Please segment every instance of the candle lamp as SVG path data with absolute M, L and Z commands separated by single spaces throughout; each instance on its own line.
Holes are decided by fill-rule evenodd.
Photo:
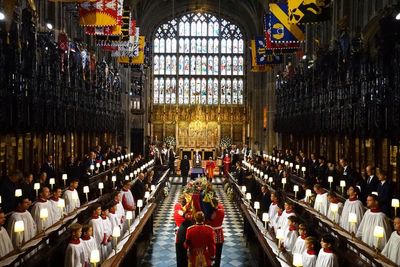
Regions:
M 340 185 L 341 189 L 343 195 L 344 193 L 344 189 L 346 186 L 346 181 L 345 180 L 341 180 L 340 183 Z
M 112 161 L 110 160 L 111 159 L 107 160 L 107 164 L 109 167 Z
M 23 243 L 23 237 L 22 233 L 25 231 L 24 226 L 24 222 L 21 220 L 14 222 L 14 233 L 18 234 L 17 235 L 17 245 L 16 243 L 17 248 L 20 248 L 22 243 Z
M 337 203 L 331 203 L 330 206 L 331 212 L 333 213 L 333 217 L 334 223 L 338 223 L 336 221 L 336 215 L 339 209 L 339 207 Z
M 247 189 L 246 186 L 242 186 L 241 189 L 242 193 L 245 194 Z
M 273 178 L 272 176 L 268 178 L 268 183 L 269 181 L 270 186 L 272 186 Z
M 147 203 L 149 196 L 150 198 L 150 192 L 149 191 L 145 191 L 144 199 L 145 197 L 146 201 Z
M 91 171 L 91 175 L 93 175 L 94 169 L 95 167 L 92 163 L 89 167 L 90 171 Z
M 299 186 L 298 185 L 294 185 L 293 188 L 293 190 L 295 194 L 295 199 L 297 199 L 297 194 L 299 190 Z
M 130 179 L 129 175 L 125 175 L 125 180 L 130 180 Z
M 399 208 L 400 204 L 399 199 L 392 199 L 391 204 L 391 205 L 394 209 L 395 218 L 397 215 L 397 208 Z
M 121 159 L 122 158 L 118 156 L 117 158 L 118 164 L 120 161 Z
M 246 200 L 250 201 L 251 199 L 251 193 L 246 193 Z
M 150 188 L 151 191 L 153 192 L 155 189 L 155 185 L 151 185 Z
M 125 158 L 122 154 L 121 159 L 121 160 L 125 159 Z
M 61 219 L 62 219 L 64 215 L 65 201 L 64 199 L 60 198 L 57 203 L 57 206 L 60 210 L 61 215 Z
M 47 208 L 42 208 L 41 210 L 40 208 L 39 217 L 41 219 L 42 223 L 42 229 L 40 230 L 44 231 L 45 230 L 45 226 L 44 224 L 47 219 L 49 215 L 48 210 Z
M 50 178 L 49 181 L 50 187 L 51 185 L 51 189 L 52 191 L 55 183 L 55 178 Z
M 284 238 L 284 230 L 282 229 L 277 229 L 276 233 L 276 237 L 278 240 L 278 248 L 282 247 L 281 246 L 281 243 Z
M 128 224 L 129 228 L 128 229 L 130 234 L 131 221 L 133 218 L 133 212 L 131 211 L 127 211 L 126 214 L 126 219 L 128 220 Z
M 289 164 L 290 169 L 292 170 L 293 166 L 293 163 L 291 161 Z
M 310 197 L 312 196 L 312 192 L 311 189 L 306 189 L 305 195 L 306 197 L 306 202 L 309 203 L 310 201 Z
M 116 158 L 113 158 L 112 161 L 113 164 L 115 164 L 116 160 Z
M 85 192 L 86 198 L 86 202 L 88 202 L 88 196 L 89 190 L 89 186 L 84 186 L 83 189 L 84 194 Z
M 288 163 L 290 162 L 286 161 L 284 162 L 285 166 L 288 166 L 290 164 Z
M 36 192 L 36 198 L 38 198 L 38 191 L 40 188 L 40 183 L 34 183 L 34 189 Z
M 15 192 L 15 197 L 19 197 L 22 196 L 22 189 L 16 189 Z
M 99 250 L 95 249 L 96 250 L 92 250 L 90 256 L 90 263 L 92 263 L 94 267 L 96 267 L 96 264 L 100 262 L 100 255 Z
M 328 181 L 330 185 L 330 189 L 332 189 L 333 176 L 328 176 Z
M 355 227 L 357 222 L 357 217 L 356 213 L 354 213 L 350 212 L 349 214 L 348 221 L 350 224 L 350 229 L 351 233 L 354 233 L 355 235 L 355 229 L 356 231 Z
M 106 161 L 102 161 L 103 171 L 107 170 L 106 169 Z
M 266 183 L 268 179 L 268 175 L 266 174 L 264 174 L 264 180 Z
M 296 170 L 298 171 L 300 169 L 300 165 L 296 164 L 295 167 Z
M 98 171 L 100 169 L 100 165 L 101 166 L 99 162 L 97 162 L 96 165 L 96 170 Z
M 279 162 L 282 164 L 286 163 L 285 162 L 283 159 Z
M 131 172 L 129 175 L 130 179 L 132 180 L 134 176 L 135 175 Z
M 100 195 L 102 195 L 102 191 L 104 188 L 104 183 L 103 182 L 99 182 L 98 187 L 100 191 Z
M 114 241 L 114 245 L 115 255 L 117 252 L 117 248 L 118 238 L 119 238 L 121 234 L 121 230 L 119 226 L 116 226 L 113 228 L 112 235 Z
M 293 266 L 297 267 L 301 267 L 303 266 L 302 255 L 303 254 L 298 253 L 294 253 L 293 256 Z
M 256 201 L 254 203 L 254 208 L 256 211 L 256 222 L 258 218 L 258 209 L 260 209 L 260 202 Z
M 64 185 L 65 188 L 66 186 L 66 182 L 68 178 L 68 175 L 66 174 L 62 174 L 62 178 Z
M 139 216 L 139 220 L 140 218 L 140 211 L 143 206 L 143 200 L 142 199 L 138 199 L 137 202 L 137 206 L 139 209 L 139 215 L 138 213 Z
M 112 176 L 111 180 L 112 178 L 113 188 L 115 188 L 116 176 Z
M 264 175 L 263 171 L 262 173 L 261 171 L 259 175 L 260 177 L 261 179 Z
M 268 222 L 270 221 L 269 214 L 265 212 L 264 212 L 262 216 L 262 220 L 264 223 L 265 231 L 269 230 L 268 229 L 267 226 L 268 228 Z
M 287 183 L 287 179 L 286 178 L 282 178 L 282 187 L 283 191 L 284 191 L 286 183 Z
M 376 249 L 379 249 L 380 241 L 384 236 L 384 228 L 380 226 L 375 226 L 373 236 L 374 234 L 375 239 L 375 243 L 374 245 Z
M 275 157 L 272 157 L 272 161 L 275 161 Z
M 303 177 L 305 177 L 305 174 L 306 168 L 304 165 L 301 169 Z

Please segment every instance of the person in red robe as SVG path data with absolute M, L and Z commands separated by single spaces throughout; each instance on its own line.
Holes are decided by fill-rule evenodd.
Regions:
M 212 182 L 212 180 L 214 177 L 214 170 L 216 166 L 215 162 L 212 159 L 212 157 L 209 157 L 209 159 L 206 165 L 207 176 L 209 181 Z
M 189 267 L 206 266 L 211 267 L 215 256 L 215 236 L 214 231 L 212 227 L 204 224 L 205 218 L 204 213 L 200 211 L 195 214 L 195 218 L 196 224 L 188 228 L 186 235 L 186 240 L 184 244 L 188 251 L 188 255 Z
M 224 218 L 224 208 L 221 202 L 220 204 L 217 199 L 213 197 L 213 202 L 216 207 L 216 208 L 211 217 L 211 219 L 207 224 L 211 226 L 213 228 L 215 236 L 216 252 L 215 261 L 213 267 L 218 267 L 220 266 L 222 250 L 224 239 L 223 227 L 222 226 Z
M 176 226 L 176 228 L 179 228 L 182 223 L 185 219 L 184 214 L 184 206 L 186 205 L 186 201 L 184 197 L 182 195 L 179 199 L 178 203 L 175 204 L 174 209 L 174 218 Z
M 231 160 L 229 156 L 229 154 L 225 154 L 225 156 L 223 160 L 224 172 L 224 176 L 227 177 L 230 169 Z

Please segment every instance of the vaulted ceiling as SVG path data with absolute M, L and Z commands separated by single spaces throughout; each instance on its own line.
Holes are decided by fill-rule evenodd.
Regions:
M 151 37 L 153 30 L 166 21 L 171 20 L 173 17 L 186 12 L 205 12 L 212 13 L 218 16 L 219 14 L 224 18 L 233 22 L 239 26 L 248 39 L 258 34 L 262 34 L 262 20 L 264 9 L 268 1 L 256 0 L 131 0 L 131 7 L 136 12 L 136 16 L 138 19 L 138 26 L 141 27 L 141 34 Z

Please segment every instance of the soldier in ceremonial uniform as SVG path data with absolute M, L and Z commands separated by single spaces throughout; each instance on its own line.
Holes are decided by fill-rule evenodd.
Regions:
M 188 228 L 186 236 L 185 246 L 188 250 L 188 255 L 189 267 L 208 267 L 212 266 L 212 262 L 215 256 L 215 243 L 214 232 L 213 228 L 209 226 L 204 224 L 205 217 L 203 212 L 200 211 L 195 214 L 195 218 L 196 224 Z
M 215 235 L 216 252 L 215 261 L 213 267 L 218 267 L 220 266 L 222 250 L 224 239 L 224 235 L 222 226 L 225 214 L 223 205 L 215 198 L 213 198 L 213 204 L 216 208 L 211 217 L 211 220 L 207 223 L 213 228 Z

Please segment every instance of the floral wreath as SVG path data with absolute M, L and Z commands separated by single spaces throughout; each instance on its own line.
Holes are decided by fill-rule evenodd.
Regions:
M 176 142 L 175 143 L 175 138 L 172 136 L 168 136 L 164 139 L 164 143 L 168 146 L 175 146 Z

